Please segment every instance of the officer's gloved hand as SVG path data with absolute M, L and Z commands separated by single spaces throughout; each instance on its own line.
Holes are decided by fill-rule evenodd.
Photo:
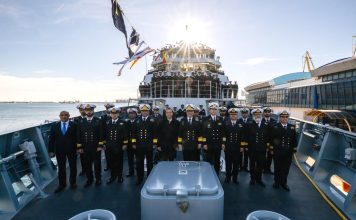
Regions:
M 83 149 L 78 149 L 77 152 L 81 154 L 83 154 Z
M 203 144 L 203 149 L 206 150 L 208 150 L 208 146 L 205 144 L 204 146 Z
M 244 148 L 240 148 L 240 149 L 241 154 L 244 150 Z
M 178 151 L 182 151 L 183 147 L 182 144 L 178 144 L 177 149 Z
M 198 144 L 197 149 L 201 150 L 199 149 L 201 149 L 201 144 Z
M 98 153 L 100 151 L 104 149 L 100 146 L 98 147 L 97 148 Z
M 163 149 L 161 147 L 157 147 L 157 150 L 160 151 Z
M 132 145 L 132 148 L 135 149 L 136 149 L 136 145 Z
M 122 148 L 123 151 L 127 149 L 127 145 L 123 145 Z
M 222 144 L 222 148 L 221 146 L 222 150 L 225 150 L 225 144 Z

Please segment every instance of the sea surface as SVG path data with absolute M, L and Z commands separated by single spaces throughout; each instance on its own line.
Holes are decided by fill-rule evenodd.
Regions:
M 48 121 L 54 121 L 59 120 L 59 115 L 60 111 L 65 110 L 69 112 L 71 117 L 78 116 L 79 112 L 77 108 L 78 103 L 62 103 L 64 104 L 58 103 L 0 103 L 0 134 L 2 134 L 26 128 L 42 124 Z M 96 105 L 95 111 L 101 111 L 105 109 L 104 104 L 106 103 L 92 103 Z M 116 103 L 117 106 L 124 106 L 126 103 Z

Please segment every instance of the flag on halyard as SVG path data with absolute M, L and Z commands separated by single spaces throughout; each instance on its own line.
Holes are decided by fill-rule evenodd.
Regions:
M 116 28 L 122 32 L 125 36 L 125 37 L 127 41 L 127 34 L 125 25 L 123 17 L 122 11 L 118 3 L 118 0 L 112 0 L 112 15 L 114 24 Z
M 165 51 L 163 54 L 162 64 L 166 64 L 167 62 L 167 55 Z

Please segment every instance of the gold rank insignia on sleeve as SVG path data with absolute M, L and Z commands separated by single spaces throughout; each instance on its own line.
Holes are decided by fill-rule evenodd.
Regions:
M 249 143 L 242 141 L 244 142 L 240 142 L 241 147 L 242 146 L 246 146 L 247 148 L 248 144 Z
M 157 138 L 154 138 L 153 141 L 154 144 L 157 144 L 158 141 Z
M 203 137 L 199 136 L 201 137 L 198 137 L 198 141 L 201 142 L 203 141 Z
M 136 139 L 134 138 L 132 138 L 131 141 L 132 143 L 136 143 Z
M 180 137 L 178 137 L 178 141 L 177 139 L 178 143 L 182 143 L 182 138 Z
M 82 144 L 77 144 L 77 148 L 81 148 L 82 146 Z
M 124 140 L 123 142 L 124 144 L 128 144 L 128 140 Z

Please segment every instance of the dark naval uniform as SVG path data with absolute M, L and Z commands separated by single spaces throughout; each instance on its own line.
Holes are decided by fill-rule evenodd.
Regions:
M 110 165 L 111 177 L 109 183 L 111 179 L 111 182 L 117 178 L 118 178 L 119 182 L 123 181 L 122 173 L 123 169 L 123 146 L 128 144 L 128 137 L 127 132 L 124 121 L 119 119 L 114 120 L 110 119 L 106 121 L 105 126 L 104 141 L 103 141 L 106 145 L 106 150 L 107 160 Z
M 217 174 L 219 174 L 220 168 L 220 162 L 221 148 L 223 141 L 223 122 L 221 117 L 219 116 L 215 116 L 216 118 L 215 122 L 212 117 L 213 116 L 208 116 L 204 121 L 202 131 L 203 129 L 203 133 L 202 133 L 204 145 L 207 145 L 208 148 L 206 152 L 206 157 L 207 161 L 214 165 L 215 170 Z
M 85 165 L 84 154 L 79 154 L 81 166 L 81 170 L 82 169 L 80 173 L 79 174 L 80 176 L 86 174 L 85 169 Z M 74 120 L 75 124 L 77 125 L 81 123 L 85 118 L 84 116 L 77 116 L 79 117 L 75 117 Z
M 261 122 L 260 125 L 258 124 L 254 121 L 253 120 L 249 126 L 247 135 L 248 139 L 248 148 L 250 159 L 250 170 L 251 182 L 249 183 L 253 184 L 257 182 L 261 183 L 262 179 L 261 178 L 262 171 L 265 165 L 265 158 L 267 146 L 267 144 L 269 141 L 270 137 L 269 132 L 269 128 L 266 124 Z
M 100 117 L 101 127 L 103 129 L 102 132 L 104 134 L 108 133 L 107 132 L 106 122 L 111 119 L 110 115 L 109 115 L 105 113 L 106 114 L 104 114 Z M 106 164 L 107 166 L 104 170 L 106 171 L 111 169 L 111 162 L 108 158 L 109 156 L 107 151 L 103 152 L 105 153 Z
M 182 144 L 183 150 L 183 159 L 186 161 L 199 161 L 200 154 L 199 156 L 198 154 L 198 145 L 201 140 L 202 142 L 202 138 L 200 135 L 201 124 L 198 118 L 194 117 L 191 118 L 189 123 L 187 116 L 185 117 L 181 120 L 179 128 L 178 144 Z
M 132 144 L 133 134 L 135 126 L 135 120 L 137 119 L 126 119 L 126 127 L 128 138 L 127 152 L 128 162 L 129 172 L 127 176 L 133 176 L 134 174 L 134 162 L 135 152 L 136 150 L 132 148 Z
M 296 152 L 297 142 L 297 137 L 295 127 L 294 125 L 288 124 L 285 128 L 280 122 L 273 127 L 272 135 L 271 150 L 273 150 L 274 158 L 274 165 L 275 173 L 274 175 L 275 183 L 274 187 L 278 187 L 280 184 L 284 188 L 288 190 L 287 182 L 287 178 L 292 159 L 293 152 Z
M 271 171 L 271 167 L 273 156 L 270 150 L 268 149 L 267 148 L 266 161 L 264 169 L 264 172 L 267 173 L 272 173 Z M 264 123 L 268 126 L 270 130 L 272 130 L 274 126 L 277 122 L 276 120 L 270 117 L 270 118 L 267 119 L 265 118 L 262 119 L 262 123 Z M 269 142 L 268 145 L 270 144 Z
M 240 168 L 246 170 L 244 171 L 248 171 L 248 167 L 249 155 L 248 148 L 247 144 L 248 142 L 246 138 L 247 138 L 246 134 L 244 137 L 243 144 L 242 142 L 243 151 L 241 154 L 240 164 Z M 245 132 L 245 135 L 248 131 L 248 125 L 253 122 L 251 118 L 245 118 L 247 119 L 241 118 L 237 121 L 243 125 Z
M 92 166 L 94 162 L 95 178 L 98 184 L 102 183 L 101 182 L 101 151 L 97 151 L 97 148 L 102 147 L 104 143 L 100 142 L 102 133 L 101 130 L 101 124 L 100 119 L 94 116 L 91 120 L 85 119 L 81 121 L 78 125 L 77 138 L 77 149 L 83 149 L 83 153 L 85 164 L 85 169 L 88 183 L 93 183 L 93 175 Z
M 166 160 L 172 161 L 174 160 L 176 155 L 176 151 L 175 146 L 177 142 L 178 133 L 179 129 L 179 123 L 176 119 L 172 118 L 170 122 L 165 118 L 159 123 L 157 131 L 158 141 L 158 145 L 161 149 L 160 154 L 160 160 L 168 161 Z
M 143 181 L 144 171 L 144 160 L 146 157 L 147 165 L 147 176 L 149 175 L 152 169 L 153 165 L 153 144 L 157 144 L 157 140 L 155 122 L 149 115 L 145 121 L 142 116 L 136 119 L 133 135 L 132 143 L 136 145 L 136 158 L 137 180 L 137 184 L 139 184 Z
M 243 146 L 244 136 L 244 126 L 241 122 L 228 120 L 229 121 L 225 121 L 224 132 L 224 136 L 223 140 L 225 144 L 225 150 L 226 172 L 226 178 L 225 182 L 230 182 L 232 176 L 234 182 L 237 183 L 237 177 L 239 168 L 239 164 L 241 156 L 240 150 Z

